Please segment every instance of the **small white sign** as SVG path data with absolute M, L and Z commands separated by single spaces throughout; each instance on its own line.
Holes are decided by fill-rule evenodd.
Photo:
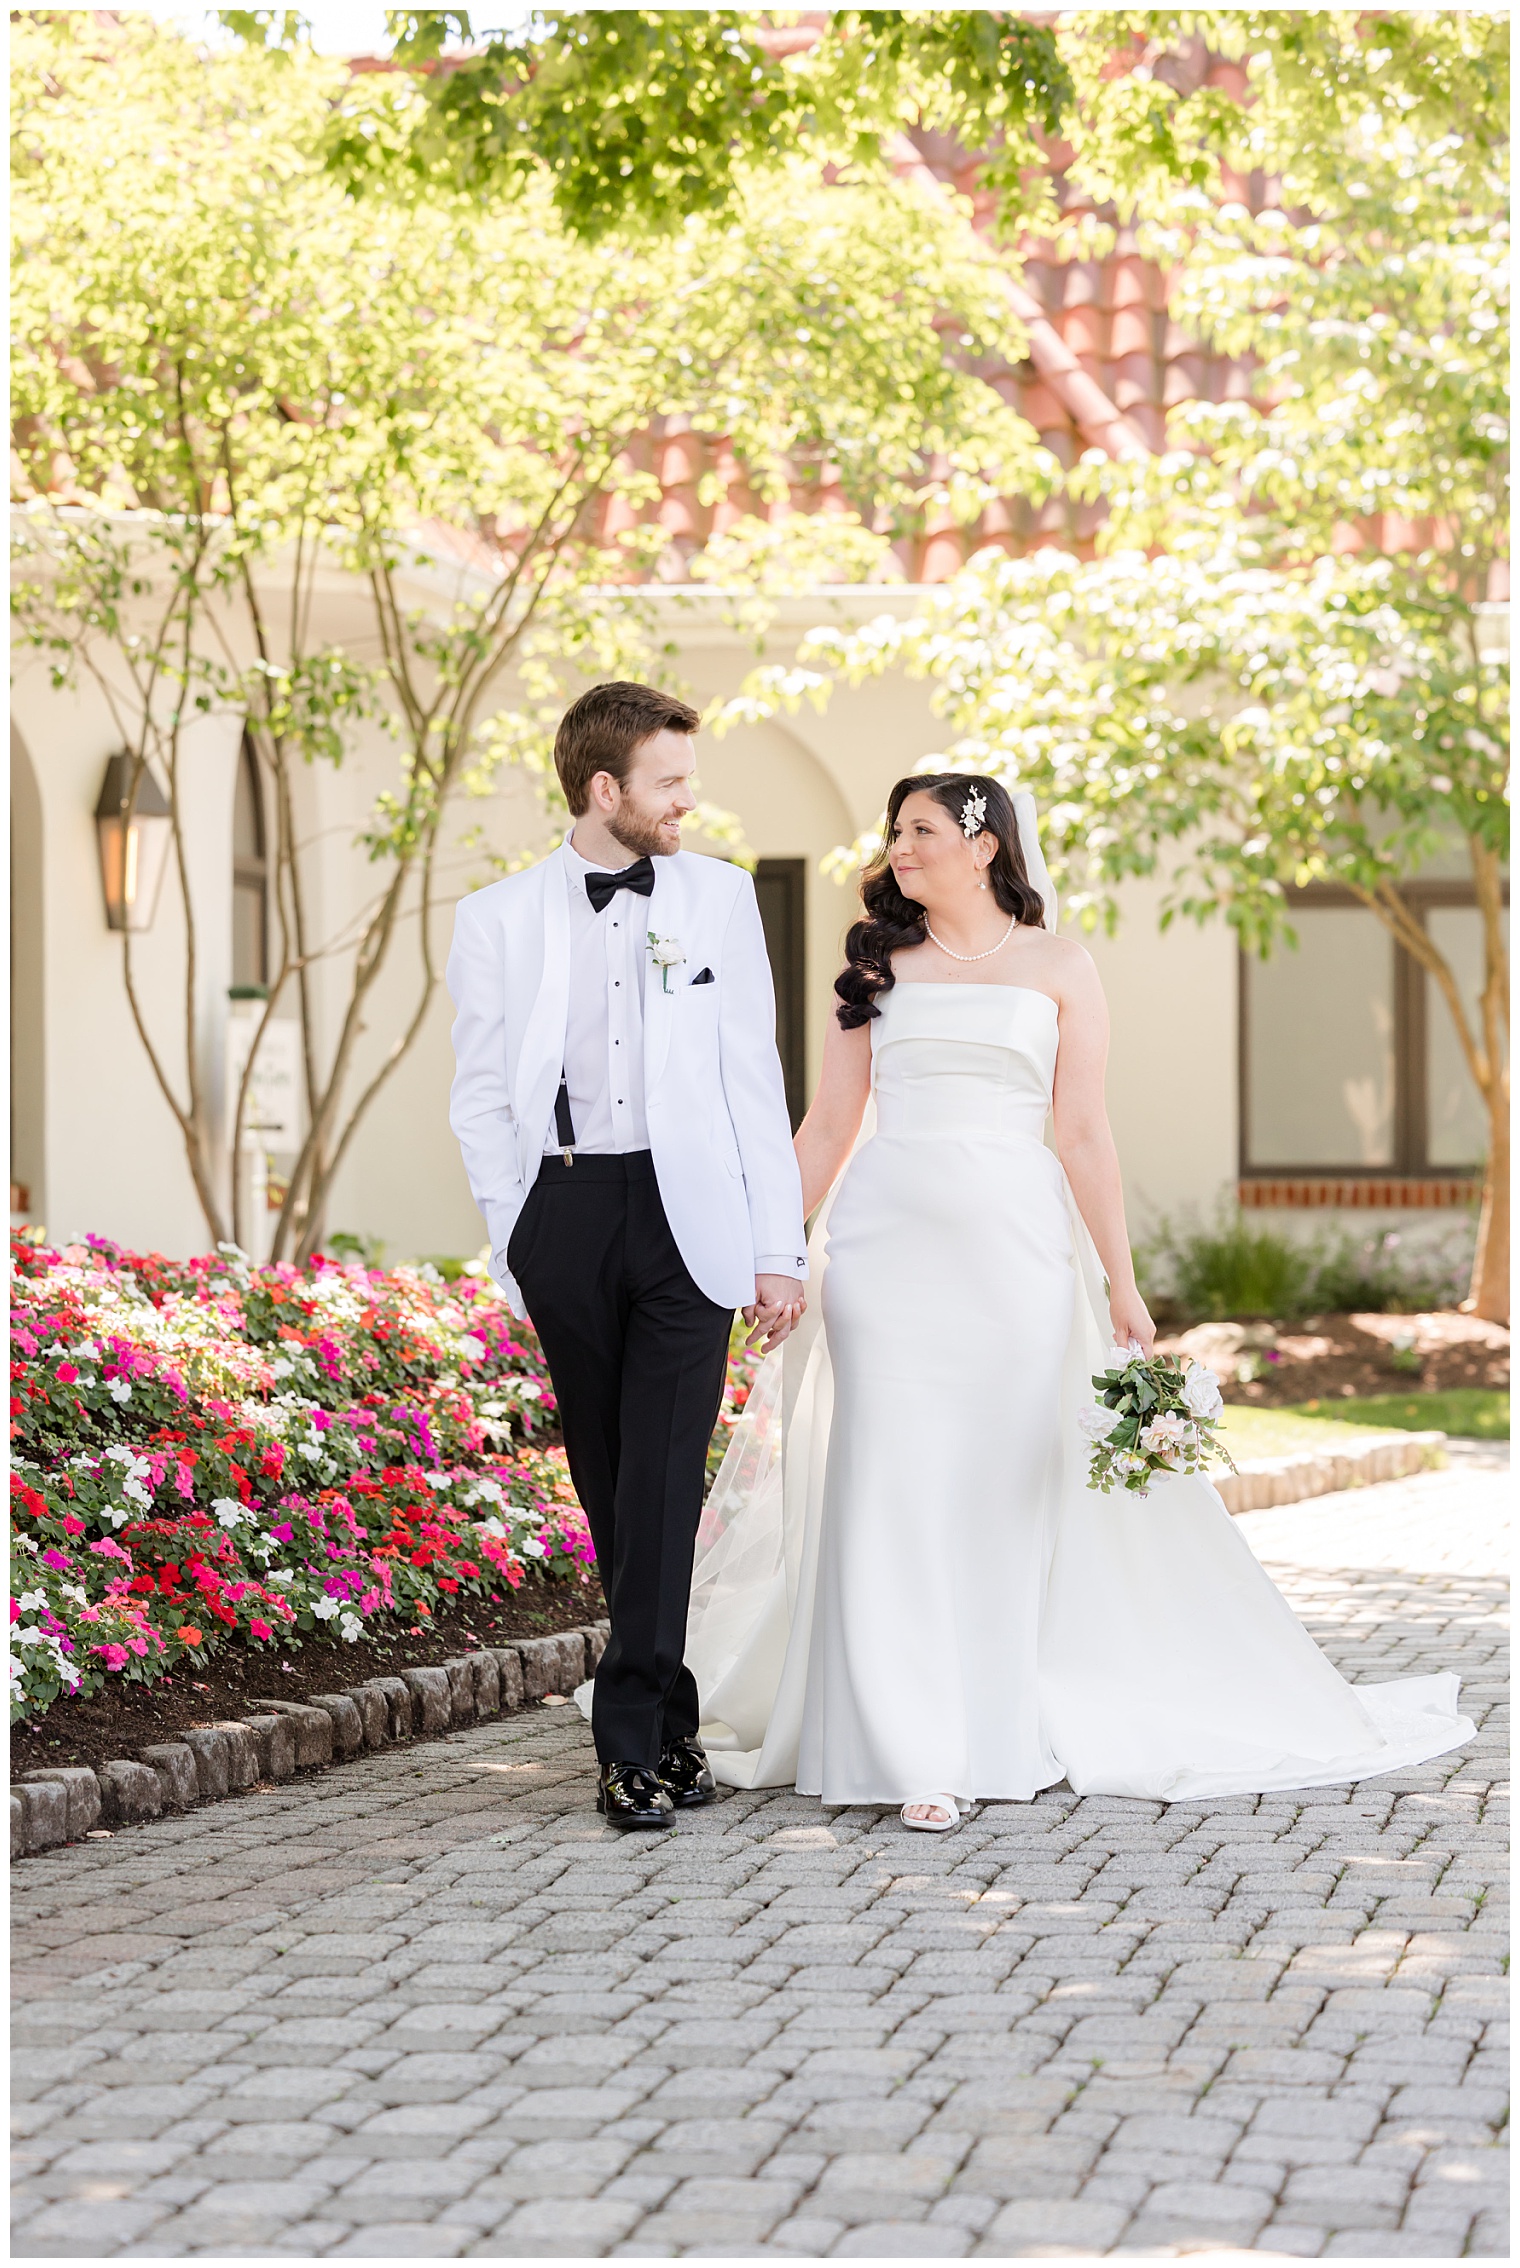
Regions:
M 294 1020 L 278 1017 L 265 1026 L 249 1086 L 243 1117 L 243 1136 L 257 1138 L 265 1148 L 279 1152 L 298 1148 L 301 1098 L 299 1026 Z M 234 1122 L 239 1087 L 262 1013 L 258 1004 L 251 1004 L 254 1014 L 239 1006 L 228 1018 L 226 1057 L 226 1120 L 229 1136 Z

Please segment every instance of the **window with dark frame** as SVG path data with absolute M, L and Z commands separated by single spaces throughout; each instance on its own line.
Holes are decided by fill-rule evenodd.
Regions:
M 1243 953 L 1240 958 L 1240 1176 L 1243 1201 L 1258 1186 L 1344 1175 L 1361 1183 L 1438 1181 L 1460 1185 L 1481 1173 L 1485 1143 L 1484 1115 L 1444 1002 L 1428 973 L 1348 889 L 1315 884 L 1292 895 L 1289 919 L 1299 938 L 1298 950 L 1280 945 L 1266 962 Z M 1475 1017 L 1482 977 L 1482 936 L 1473 890 L 1463 882 L 1434 880 L 1407 885 L 1404 896 L 1449 960 Z
M 239 751 L 233 809 L 232 982 L 234 989 L 260 988 L 268 984 L 268 871 L 262 791 L 257 756 L 249 736 L 244 733 Z
M 806 863 L 804 859 L 760 859 L 754 879 L 776 995 L 776 1038 L 784 1076 L 788 1108 L 794 1131 L 806 1110 L 805 947 Z

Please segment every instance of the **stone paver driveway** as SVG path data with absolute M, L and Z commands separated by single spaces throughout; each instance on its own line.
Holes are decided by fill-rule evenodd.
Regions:
M 1349 1790 L 1171 1806 L 1047 1793 L 1032 1805 L 991 1805 L 951 1839 L 914 1837 L 877 1810 L 828 1811 L 788 1794 L 732 1797 L 658 1840 L 610 1835 L 592 1813 L 590 1737 L 572 1708 L 546 1709 L 22 1864 L 12 1875 L 20 1940 L 18 2256 L 993 2256 L 1264 2251 L 1307 2257 L 1501 2257 L 1501 1831 L 1497 1823 L 1500 1475 L 1433 1475 L 1250 1520 L 1245 1527 L 1340 1665 L 1363 1677 L 1452 1665 L 1484 1730 L 1468 1754 Z

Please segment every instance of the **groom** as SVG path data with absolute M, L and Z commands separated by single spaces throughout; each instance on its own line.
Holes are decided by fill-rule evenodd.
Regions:
M 560 721 L 554 762 L 575 825 L 567 841 L 540 863 L 460 902 L 447 980 L 456 1009 L 451 1119 L 489 1236 L 492 1272 L 516 1314 L 530 1316 L 547 1355 L 573 1479 L 592 1531 L 612 1632 L 595 1680 L 592 1726 L 600 1765 L 598 1807 L 618 1827 L 662 1827 L 675 1807 L 711 1800 L 715 1786 L 699 1743 L 697 1686 L 682 1662 L 695 1537 L 735 1306 L 771 1348 L 787 1336 L 803 1311 L 806 1264 L 800 1190 L 774 1037 L 774 997 L 753 883 L 742 867 L 680 850 L 680 821 L 691 811 L 695 710 L 638 683 L 606 683 L 582 694 Z

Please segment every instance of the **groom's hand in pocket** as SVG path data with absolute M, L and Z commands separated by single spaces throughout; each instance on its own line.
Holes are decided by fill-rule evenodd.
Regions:
M 806 1302 L 803 1286 L 799 1280 L 770 1274 L 756 1276 L 754 1300 L 742 1310 L 743 1320 L 750 1330 L 747 1344 L 752 1347 L 762 1341 L 762 1353 L 769 1354 L 789 1336 L 805 1312 Z

